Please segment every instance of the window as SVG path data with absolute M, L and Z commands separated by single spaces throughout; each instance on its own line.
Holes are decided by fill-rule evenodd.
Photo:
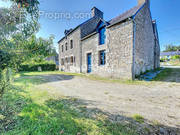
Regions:
M 62 45 L 62 53 L 64 50 L 64 45 Z
M 64 59 L 61 59 L 61 65 L 64 65 Z
M 73 56 L 72 57 L 71 55 L 70 60 L 71 65 L 73 65 L 73 59 L 74 61 Z
M 65 48 L 66 46 L 66 52 L 68 49 L 68 44 L 66 42 Z
M 106 31 L 105 27 L 103 27 L 99 29 L 99 43 L 100 45 L 105 44 L 105 37 L 106 39 L 105 31 Z
M 99 53 L 99 65 L 105 65 L 106 63 L 106 54 L 105 50 L 101 51 Z
M 65 62 L 68 63 L 68 58 L 65 58 Z
M 74 57 L 74 64 L 76 60 L 75 57 L 74 55 Z
M 73 40 L 70 40 L 70 48 L 73 49 Z

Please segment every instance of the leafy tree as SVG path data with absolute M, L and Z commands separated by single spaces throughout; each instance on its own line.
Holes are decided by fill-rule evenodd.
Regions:
M 180 45 L 178 46 L 173 45 L 169 44 L 171 45 L 166 45 L 164 52 L 167 52 L 180 50 Z
M 48 39 L 38 38 L 34 35 L 38 32 L 39 28 L 38 20 L 39 16 L 38 11 L 39 11 L 38 7 L 39 3 L 37 0 L 10 0 L 14 4 L 9 8 L 0 8 L 0 95 L 2 95 L 3 94 L 5 89 L 8 85 L 11 79 L 10 78 L 10 70 L 13 69 L 17 70 L 21 63 L 25 61 L 30 60 L 33 58 L 42 57 L 46 57 L 50 55 L 55 51 L 52 47 L 53 41 L 53 36 L 49 37 Z

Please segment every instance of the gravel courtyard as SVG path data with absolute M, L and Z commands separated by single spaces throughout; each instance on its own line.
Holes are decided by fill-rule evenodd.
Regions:
M 86 108 L 97 108 L 105 112 L 116 115 L 121 115 L 131 117 L 136 114 L 138 114 L 142 116 L 149 121 L 158 123 L 166 126 L 180 129 L 180 83 L 179 78 L 180 80 L 180 75 L 179 69 L 174 69 L 172 73 L 168 77 L 161 81 L 157 82 L 150 82 L 146 84 L 128 84 L 114 83 L 98 81 L 91 80 L 87 78 L 77 76 L 59 75 L 43 75 L 43 79 L 44 78 L 50 81 L 49 82 L 38 85 L 38 87 L 44 90 L 47 90 L 55 94 L 72 97 L 86 101 L 87 105 Z

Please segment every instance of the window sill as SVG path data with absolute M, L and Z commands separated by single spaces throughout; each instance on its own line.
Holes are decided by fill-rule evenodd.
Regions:
M 103 44 L 99 44 L 99 46 L 104 45 L 105 45 L 105 43 Z

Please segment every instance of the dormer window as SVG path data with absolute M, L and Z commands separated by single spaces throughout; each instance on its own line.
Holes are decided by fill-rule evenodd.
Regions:
M 99 29 L 99 45 L 101 45 L 105 44 L 105 37 L 106 39 L 105 31 L 106 31 L 105 27 L 103 27 Z
M 99 34 L 99 45 L 101 45 L 105 44 L 106 34 L 105 36 L 106 28 L 106 24 L 102 21 L 100 21 L 97 27 L 97 30 Z

